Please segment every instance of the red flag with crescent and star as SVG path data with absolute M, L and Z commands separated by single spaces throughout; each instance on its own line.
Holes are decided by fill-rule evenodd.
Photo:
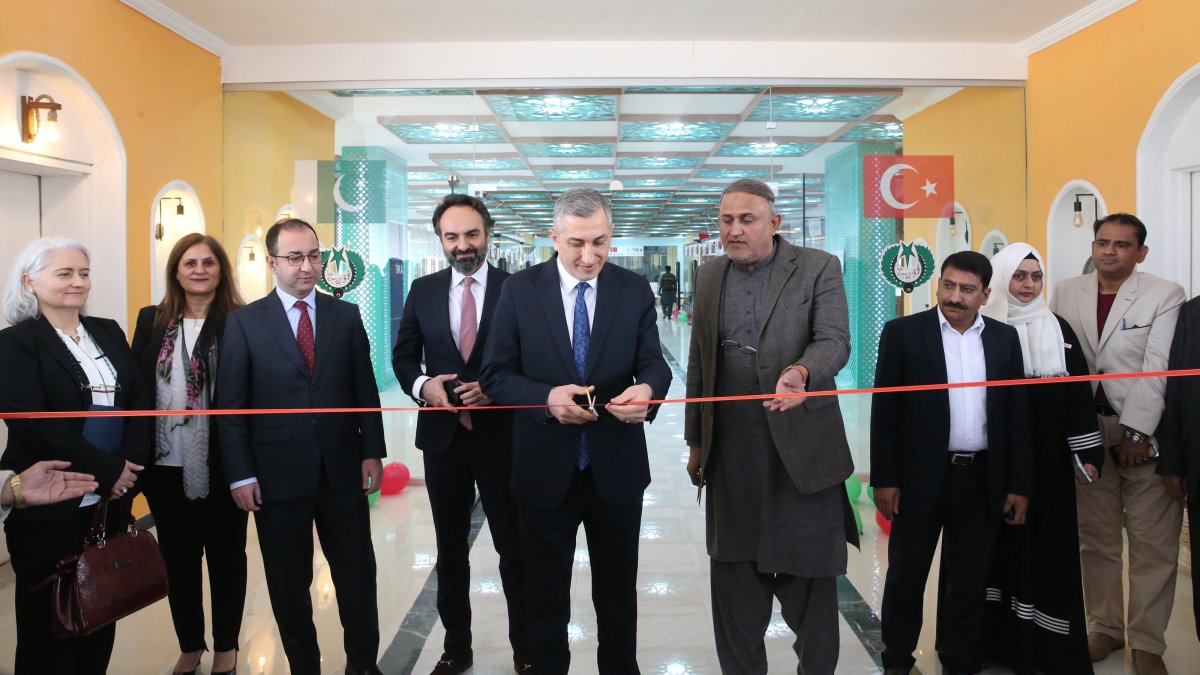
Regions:
M 864 215 L 868 218 L 935 218 L 948 217 L 953 212 L 954 194 L 954 175 L 953 156 L 883 155 L 865 155 L 863 167 Z

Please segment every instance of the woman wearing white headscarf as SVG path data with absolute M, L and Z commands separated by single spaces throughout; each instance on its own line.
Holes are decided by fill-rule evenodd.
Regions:
M 1085 483 L 1098 478 L 1104 453 L 1094 413 L 1092 388 L 1083 381 L 1028 386 L 1035 444 L 1035 481 L 1024 526 L 1003 525 L 996 548 L 991 581 L 988 590 L 988 659 L 1012 666 L 1017 673 L 1089 674 L 1093 672 L 1087 649 L 1087 630 L 1083 605 L 1074 481 Z M 1044 267 L 1040 254 L 1026 243 L 1013 243 L 992 257 L 993 273 L 988 301 L 981 310 L 985 315 L 1013 326 L 1018 331 L 1027 378 L 1048 378 L 1089 374 L 1079 341 L 1068 324 L 1049 310 L 1042 294 Z

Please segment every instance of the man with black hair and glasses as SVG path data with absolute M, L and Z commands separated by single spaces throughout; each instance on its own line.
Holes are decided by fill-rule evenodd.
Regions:
M 804 398 L 804 392 L 834 390 L 834 375 L 847 363 L 850 349 L 847 302 L 838 258 L 819 250 L 794 246 L 778 235 L 782 217 L 774 212 L 775 197 L 769 186 L 758 180 L 734 181 L 721 195 L 719 228 L 725 255 L 702 265 L 695 276 L 694 318 L 687 377 L 688 398 L 756 394 L 791 394 L 772 399 L 686 405 L 685 438 L 691 449 L 687 469 L 693 485 L 707 487 L 706 516 L 716 648 L 723 672 L 767 673 L 764 639 L 774 597 L 780 600 L 783 618 L 797 635 L 795 646 L 802 673 L 833 673 L 839 653 L 836 577 L 847 570 L 847 541 L 858 545 L 858 534 L 843 484 L 854 469 L 836 396 Z
M 269 597 L 290 670 L 294 675 L 319 675 L 322 662 L 312 615 L 311 589 L 314 524 L 333 577 L 344 637 L 347 674 L 377 674 L 379 639 L 375 562 L 366 497 L 379 489 L 386 448 L 381 413 L 371 411 L 327 414 L 268 414 L 219 416 L 218 427 L 225 470 L 234 501 L 243 511 L 254 512 Z M 263 298 L 229 314 L 218 355 L 217 399 L 225 409 L 263 409 L 380 408 L 380 400 L 371 362 L 368 338 L 357 306 L 315 291 L 316 281 L 321 269 L 321 251 L 315 230 L 304 220 L 289 219 L 273 224 L 266 236 L 269 266 L 276 279 L 276 289 Z

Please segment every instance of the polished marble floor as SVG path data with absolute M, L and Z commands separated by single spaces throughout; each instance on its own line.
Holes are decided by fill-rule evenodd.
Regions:
M 639 664 L 646 674 L 718 673 L 711 621 L 703 513 L 684 471 L 683 406 L 670 404 L 648 430 L 653 481 L 644 498 L 639 581 Z M 384 497 L 372 508 L 372 527 L 378 564 L 382 668 L 385 673 L 428 673 L 440 655 L 443 633 L 433 605 L 435 546 L 427 498 L 419 481 L 398 495 Z M 848 575 L 840 582 L 841 629 L 839 673 L 878 673 L 878 611 L 887 563 L 887 538 L 875 527 L 874 514 L 864 495 L 859 505 L 865 528 L 862 550 L 850 549 Z M 513 672 L 506 637 L 507 627 L 495 553 L 486 523 L 481 523 L 472 553 L 475 667 L 471 672 L 484 674 Z M 119 622 L 111 674 L 169 674 L 178 651 L 165 600 Z M 288 672 L 268 600 L 253 525 L 249 545 L 250 577 L 238 672 L 256 675 Z M 595 616 L 590 600 L 590 572 L 584 537 L 581 530 L 573 586 L 572 673 L 595 673 Z M 336 600 L 327 566 L 318 551 L 314 564 L 313 606 L 326 673 L 341 673 L 344 667 Z M 1191 579 L 1180 575 L 1165 661 L 1173 674 L 1196 672 L 1200 657 L 1191 610 Z M 13 576 L 9 566 L 0 566 L 0 673 L 12 672 L 15 628 L 12 605 Z M 401 412 L 387 414 L 391 458 L 408 463 L 417 479 L 423 475 L 419 454 L 412 446 L 413 413 Z M 771 673 L 795 672 L 794 638 L 776 610 L 766 638 Z M 669 397 L 682 398 L 689 327 L 661 321 L 662 342 L 677 373 Z M 928 621 L 917 654 L 918 667 L 926 674 L 938 673 Z M 1133 672 L 1126 652 L 1096 665 L 1098 675 Z M 412 404 L 398 389 L 385 393 L 385 406 L 403 406 Z M 855 447 L 856 458 L 865 456 L 865 448 Z M 862 434 L 852 434 L 852 443 L 861 443 Z M 207 673 L 212 660 L 206 659 L 201 671 Z M 934 613 L 927 594 L 927 617 Z

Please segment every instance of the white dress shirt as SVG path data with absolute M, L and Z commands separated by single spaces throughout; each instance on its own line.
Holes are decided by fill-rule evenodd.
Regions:
M 280 300 L 286 313 L 293 335 L 297 334 L 300 310 L 295 307 L 295 303 L 302 300 L 307 303 L 307 311 L 313 330 L 315 348 L 316 325 L 317 321 L 316 310 L 316 298 L 317 292 L 315 286 L 305 298 L 294 297 L 277 287 L 276 293 Z
M 56 331 L 67 347 L 71 355 L 79 364 L 89 383 L 102 388 L 114 388 L 117 383 L 116 371 L 108 358 L 94 341 L 81 323 L 76 330 L 79 339 L 78 343 L 71 337 L 56 328 Z M 92 390 L 92 405 L 115 406 L 115 392 Z M 101 496 L 95 493 L 88 493 L 81 499 L 80 508 L 88 507 L 101 502 Z
M 977 314 L 974 324 L 964 333 L 960 333 L 950 325 L 939 308 L 938 315 L 948 383 L 979 382 L 987 379 L 985 358 L 981 334 L 984 328 L 983 314 Z M 956 452 L 972 452 L 987 449 L 986 388 L 982 387 L 948 389 L 950 416 L 949 450 Z
M 294 306 L 296 302 L 302 300 L 307 303 L 307 312 L 313 329 L 314 345 L 315 350 L 316 324 L 317 320 L 316 311 L 316 298 L 317 292 L 315 288 L 304 298 L 294 297 L 276 286 L 276 293 L 281 302 L 290 325 L 293 336 L 297 334 L 300 310 Z M 247 485 L 258 482 L 256 476 L 231 483 L 231 490 Z
M 574 318 L 577 289 L 580 280 L 570 275 L 562 263 L 561 258 L 555 257 L 560 280 L 560 290 L 563 302 L 567 328 L 570 343 L 574 345 Z M 596 304 L 597 286 L 597 278 L 586 281 L 592 290 L 585 296 L 585 302 L 587 309 L 589 328 L 593 325 Z
M 474 280 L 471 286 L 471 292 L 475 300 L 476 316 L 476 328 L 480 326 L 482 319 L 487 280 L 490 265 L 486 263 L 470 275 L 464 275 L 451 266 L 451 281 L 449 293 L 449 319 L 452 336 L 456 346 L 460 346 L 460 332 L 464 287 L 463 280 L 469 276 Z M 424 403 L 421 393 L 422 386 L 432 378 L 427 375 L 420 375 L 415 380 L 411 390 L 416 401 Z

